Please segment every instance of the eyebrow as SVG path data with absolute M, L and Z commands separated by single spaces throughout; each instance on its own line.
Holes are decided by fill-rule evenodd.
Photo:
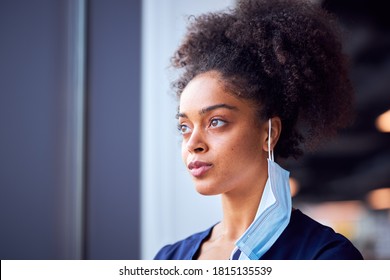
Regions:
M 221 103 L 223 104 L 217 104 L 206 107 L 199 110 L 199 114 L 202 115 L 203 115 L 211 111 L 218 109 L 223 108 L 231 110 L 238 110 L 238 108 L 237 107 Z M 188 118 L 188 116 L 184 113 L 179 113 L 181 112 L 177 113 L 176 118 L 182 117 L 183 118 Z

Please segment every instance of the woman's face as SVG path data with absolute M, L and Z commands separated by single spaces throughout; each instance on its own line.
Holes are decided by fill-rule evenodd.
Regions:
M 244 194 L 265 184 L 267 176 L 267 154 L 263 147 L 267 140 L 267 126 L 256 121 L 256 110 L 246 99 L 241 99 L 226 91 L 220 80 L 217 72 L 208 72 L 197 76 L 186 86 L 181 96 L 178 116 L 179 122 L 179 129 L 182 134 L 182 157 L 185 164 L 192 177 L 198 192 L 205 195 L 228 193 Z

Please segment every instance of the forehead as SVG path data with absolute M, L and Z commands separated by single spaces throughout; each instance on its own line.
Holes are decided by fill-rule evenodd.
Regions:
M 238 107 L 247 106 L 249 107 L 249 104 L 242 99 L 237 97 L 231 93 L 224 87 L 223 83 L 217 73 L 211 72 L 207 72 L 209 73 L 204 73 L 197 76 L 192 80 L 189 83 L 183 91 L 180 97 L 180 102 L 179 111 L 184 112 L 194 110 L 199 110 L 205 107 L 211 106 L 217 104 L 227 104 Z

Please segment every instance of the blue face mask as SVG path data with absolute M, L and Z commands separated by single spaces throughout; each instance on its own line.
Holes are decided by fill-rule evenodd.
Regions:
M 289 223 L 291 214 L 292 206 L 289 182 L 289 172 L 280 167 L 274 160 L 273 153 L 270 148 L 271 128 L 271 120 L 269 120 L 269 124 L 268 151 L 269 155 L 268 160 L 268 177 L 257 213 L 255 219 L 243 235 L 236 242 L 236 249 L 233 251 L 231 259 L 245 259 L 258 260 L 274 243 L 282 233 Z

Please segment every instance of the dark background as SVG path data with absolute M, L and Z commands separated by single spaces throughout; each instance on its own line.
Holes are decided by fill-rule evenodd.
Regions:
M 82 170 L 84 178 L 84 197 L 78 198 L 83 200 L 81 253 L 76 256 L 65 247 L 69 228 L 74 221 L 64 219 L 71 205 L 64 205 L 66 189 L 64 164 L 67 160 L 65 139 L 68 125 L 64 106 L 68 97 L 65 87 L 68 44 L 68 30 L 70 23 L 66 17 L 68 0 L 0 0 L 0 202 L 0 259 L 65 259 L 72 258 L 103 259 L 138 259 L 140 255 L 140 214 L 139 195 L 140 185 L 139 164 L 140 104 L 141 0 L 100 0 L 86 1 L 86 57 L 86 80 L 84 159 Z
M 386 1 L 341 0 L 326 0 L 322 2 L 325 8 L 338 16 L 343 27 L 345 52 L 349 55 L 351 67 L 350 76 L 355 89 L 355 105 L 356 115 L 352 126 L 342 131 L 339 136 L 332 141 L 322 146 L 315 153 L 309 153 L 297 162 L 293 161 L 289 162 L 291 173 L 298 179 L 301 188 L 295 200 L 323 201 L 366 200 L 366 196 L 372 189 L 390 188 L 390 133 L 379 132 L 375 126 L 375 121 L 378 116 L 390 109 L 390 19 L 386 5 Z

